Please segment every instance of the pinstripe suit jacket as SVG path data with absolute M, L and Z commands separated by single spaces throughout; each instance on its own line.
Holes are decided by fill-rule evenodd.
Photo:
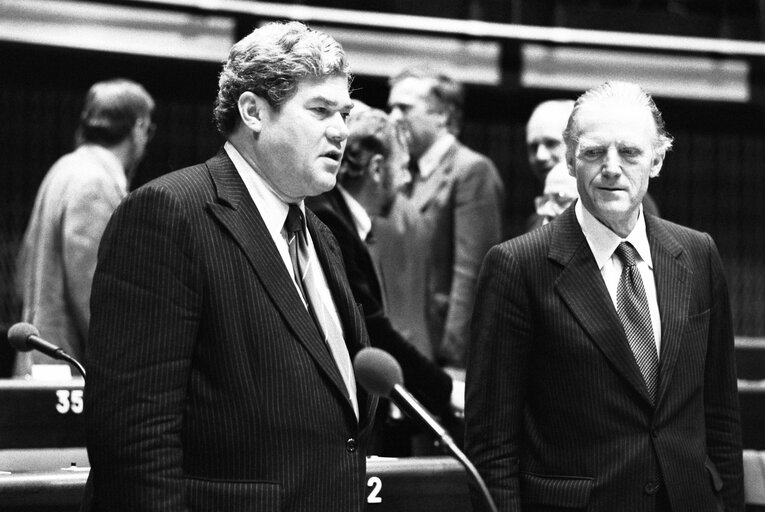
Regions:
M 366 449 L 376 400 L 359 388 L 360 421 L 356 419 L 339 371 L 303 304 L 258 211 L 228 156 L 223 151 L 205 163 L 166 175 L 132 193 L 116 211 L 103 237 L 93 286 L 91 336 L 87 353 L 86 416 L 88 452 L 92 468 L 93 510 L 158 511 L 360 511 L 364 505 Z M 351 357 L 368 343 L 364 322 L 349 289 L 339 247 L 327 228 L 309 211 L 307 222 L 339 313 Z
M 571 207 L 553 223 L 492 248 L 485 260 L 479 281 L 467 375 L 466 450 L 483 475 L 501 511 L 556 510 L 561 507 L 592 511 L 653 511 L 657 481 L 665 485 L 674 512 L 688 511 L 743 510 L 741 443 L 731 319 L 726 285 L 717 249 L 709 236 L 647 214 L 647 232 L 652 255 L 662 326 L 661 365 L 657 404 L 653 406 L 594 258 Z M 479 495 L 473 494 L 476 506 L 481 511 Z

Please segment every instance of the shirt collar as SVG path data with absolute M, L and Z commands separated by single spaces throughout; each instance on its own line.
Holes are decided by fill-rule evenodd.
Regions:
M 242 179 L 252 199 L 259 211 L 269 232 L 273 238 L 281 236 L 288 211 L 289 205 L 280 199 L 258 172 L 251 166 L 231 143 L 227 141 L 224 145 L 224 149 L 233 163 L 238 173 Z M 304 202 L 302 201 L 298 204 L 305 220 Z
M 637 251 L 641 259 L 647 263 L 649 268 L 653 269 L 650 247 L 648 241 L 644 213 L 640 205 L 637 222 L 631 233 L 624 240 L 599 221 L 583 206 L 582 201 L 578 200 L 575 206 L 576 216 L 597 263 L 598 268 L 602 270 L 607 261 L 611 258 L 619 243 L 626 241 L 630 242 Z
M 366 240 L 367 237 L 372 228 L 372 220 L 361 204 L 348 192 L 338 183 L 336 187 L 346 202 L 347 205 L 352 217 L 353 222 L 361 240 Z
M 422 178 L 426 178 L 432 174 L 456 139 L 453 134 L 446 132 L 438 137 L 434 142 L 423 154 L 418 161 L 419 173 Z

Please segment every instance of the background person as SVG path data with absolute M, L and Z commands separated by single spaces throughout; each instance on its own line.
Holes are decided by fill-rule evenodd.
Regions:
M 90 295 L 99 242 L 106 225 L 114 210 L 127 194 L 130 183 L 152 137 L 155 129 L 151 119 L 155 101 L 140 84 L 122 78 L 95 83 L 87 93 L 76 134 L 77 148 L 57 161 L 48 172 L 40 185 L 18 257 L 18 288 L 22 301 L 22 321 L 35 325 L 43 338 L 58 346 L 78 360 L 83 357 L 90 319 Z M 18 353 L 14 372 L 16 376 L 29 375 L 32 364 L 65 364 L 36 351 Z
M 568 167 L 577 180 L 580 200 L 551 223 L 493 248 L 486 257 L 479 282 L 466 384 L 466 451 L 484 478 L 500 511 L 549 510 L 558 507 L 595 511 L 743 511 L 742 450 L 731 314 L 726 283 L 718 252 L 710 236 L 645 213 L 641 205 L 650 178 L 658 175 L 672 140 L 652 99 L 634 83 L 608 82 L 582 95 L 577 101 L 565 132 Z M 481 496 L 475 492 L 473 503 L 481 511 Z
M 404 306 L 403 330 L 419 331 L 417 313 L 424 317 L 429 344 L 423 351 L 445 367 L 464 369 L 475 283 L 482 259 L 490 247 L 502 240 L 502 213 L 504 205 L 504 186 L 494 164 L 486 157 L 464 146 L 456 138 L 462 117 L 463 93 L 462 86 L 446 75 L 425 69 L 409 69 L 392 78 L 388 102 L 391 118 L 406 132 L 413 172 L 411 183 L 403 198 L 394 205 L 390 220 L 399 230 L 381 231 L 380 237 L 382 270 L 393 308 Z
M 567 99 L 555 99 L 542 102 L 536 106 L 526 124 L 526 144 L 529 167 L 541 186 L 543 184 L 549 171 L 558 164 L 565 163 L 566 146 L 563 140 L 563 133 L 575 102 Z
M 578 198 L 577 183 L 575 178 L 571 175 L 565 162 L 561 162 L 553 167 L 547 174 L 544 181 L 544 185 L 543 194 L 535 198 L 535 216 L 536 222 L 530 226 L 531 230 L 550 222 L 564 211 Z
M 86 509 L 117 511 L 274 510 L 312 512 L 362 511 L 365 503 L 367 446 L 377 401 L 355 383 L 351 358 L 369 343 L 363 318 L 347 284 L 339 246 L 327 228 L 303 204 L 304 198 L 333 188 L 348 133 L 344 120 L 351 109 L 348 62 L 341 45 L 328 35 L 293 22 L 265 24 L 234 45 L 220 75 L 215 120 L 227 143 L 207 162 L 165 175 L 133 192 L 116 211 L 103 237 L 93 288 L 91 333 L 86 362 L 85 419 L 91 469 Z
M 319 196 L 307 199 L 306 203 L 331 230 L 337 239 L 341 248 L 349 281 L 355 298 L 362 305 L 372 346 L 385 350 L 394 356 L 402 367 L 405 385 L 430 412 L 446 420 L 453 411 L 462 414 L 464 407 L 464 382 L 455 382 L 436 364 L 425 357 L 394 328 L 383 307 L 383 293 L 373 260 L 366 245 L 373 242 L 371 219 L 387 215 L 396 199 L 397 193 L 410 179 L 408 167 L 409 156 L 404 141 L 387 115 L 381 110 L 365 108 L 357 103 L 348 121 L 349 135 L 337 184 L 334 189 Z M 374 454 L 388 456 L 403 456 L 411 453 L 410 425 L 390 419 L 387 403 L 378 405 Z

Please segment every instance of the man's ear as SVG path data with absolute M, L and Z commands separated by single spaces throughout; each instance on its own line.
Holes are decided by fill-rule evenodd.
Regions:
M 268 115 L 267 107 L 270 107 L 264 99 L 250 91 L 246 91 L 240 95 L 238 102 L 238 110 L 243 124 L 255 133 L 260 133 L 262 126 L 264 116 Z
M 451 114 L 446 107 L 443 107 L 434 111 L 434 115 L 438 118 L 438 124 L 440 127 L 444 127 L 448 129 L 450 124 Z
M 367 173 L 374 181 L 378 183 L 382 181 L 383 167 L 384 159 L 383 155 L 379 154 L 375 154 L 370 160 L 367 166 L 368 169 Z
M 665 152 L 661 151 L 656 151 L 653 156 L 651 163 L 651 170 L 649 176 L 652 178 L 658 176 L 662 167 L 665 154 Z

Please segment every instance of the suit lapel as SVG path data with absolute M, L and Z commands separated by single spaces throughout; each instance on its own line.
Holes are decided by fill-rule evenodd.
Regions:
M 432 199 L 436 197 L 441 188 L 448 185 L 448 176 L 452 170 L 458 147 L 456 142 L 449 147 L 449 148 L 431 174 L 425 180 L 417 177 L 414 186 L 411 200 L 419 211 L 424 211 Z
M 644 381 L 628 343 L 626 336 L 600 272 L 587 242 L 576 218 L 574 208 L 570 206 L 552 226 L 553 231 L 549 257 L 564 266 L 555 284 L 555 288 L 583 329 L 622 376 L 650 402 Z
M 328 285 L 343 326 L 345 343 L 352 360 L 361 349 L 368 345 L 368 340 L 365 334 L 364 320 L 351 293 L 344 271 L 344 266 L 341 253 L 337 245 L 328 243 L 325 233 L 320 232 L 318 225 L 322 222 L 307 208 L 307 225 L 323 270 L 327 279 Z M 361 386 L 357 386 L 357 397 L 359 405 L 359 422 L 362 427 L 371 419 L 373 402 Z M 338 385 L 345 389 L 340 372 L 335 368 L 335 372 Z
M 354 225 L 353 216 L 347 203 L 338 188 L 336 187 L 324 195 L 331 208 L 335 210 L 355 235 L 357 232 Z
M 345 387 L 335 362 L 310 315 L 304 306 L 297 292 L 259 212 L 227 154 L 222 150 L 206 163 L 216 188 L 218 199 L 215 203 L 208 203 L 207 209 L 216 217 L 242 249 L 256 274 L 279 311 L 296 336 L 342 394 L 346 395 Z M 349 411 L 351 406 L 348 400 Z
M 675 238 L 671 236 L 659 219 L 646 215 L 646 225 L 653 263 L 662 330 L 661 335 L 660 374 L 659 390 L 656 403 L 660 402 L 668 387 L 680 352 L 683 333 L 687 322 L 691 288 L 691 270 L 681 261 L 682 247 Z
M 359 267 L 363 268 L 368 276 L 373 276 L 367 281 L 371 291 L 381 304 L 383 303 L 382 290 L 380 281 L 377 274 L 377 270 L 366 242 L 359 236 L 353 216 L 347 202 L 336 186 L 335 188 L 323 195 L 324 198 L 329 206 L 344 223 L 348 233 L 353 237 L 347 241 L 349 246 L 342 249 L 347 252 L 344 260 L 347 261 L 348 256 L 351 256 Z M 339 243 L 345 243 L 338 236 Z

